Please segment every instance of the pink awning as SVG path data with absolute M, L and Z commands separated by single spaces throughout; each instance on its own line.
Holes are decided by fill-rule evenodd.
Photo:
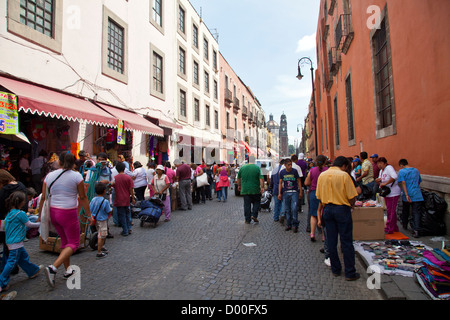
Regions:
M 122 120 L 124 121 L 125 130 L 130 131 L 138 131 L 147 134 L 157 136 L 164 137 L 164 130 L 151 122 L 147 120 L 142 116 L 130 110 L 126 110 L 121 108 L 97 102 L 95 104 L 101 108 L 115 117 L 115 121 Z
M 86 122 L 109 127 L 117 127 L 118 123 L 117 118 L 99 108 L 91 103 L 87 100 L 80 98 L 71 95 L 24 82 L 0 76 L 0 84 L 7 89 L 18 96 L 18 109 L 28 113 L 43 115 L 47 117 L 67 119 L 73 121 L 86 121 Z

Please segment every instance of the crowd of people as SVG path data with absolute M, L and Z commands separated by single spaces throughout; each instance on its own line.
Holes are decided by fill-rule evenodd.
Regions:
M 403 208 L 401 215 L 402 228 L 407 229 L 412 208 L 412 237 L 419 237 L 420 223 L 419 207 L 423 199 L 420 187 L 421 179 L 419 171 L 415 168 L 410 167 L 406 159 L 401 159 L 398 164 L 400 169 L 398 173 L 388 162 L 386 158 L 374 154 L 369 158 L 367 152 L 362 152 L 354 157 L 347 157 L 339 156 L 332 162 L 325 155 L 319 155 L 315 160 L 305 159 L 303 154 L 294 155 L 290 158 L 281 159 L 270 175 L 269 189 L 273 195 L 274 203 L 273 221 L 282 223 L 287 231 L 293 230 L 297 234 L 299 224 L 298 213 L 302 211 L 301 206 L 307 201 L 308 205 L 307 224 L 306 232 L 310 234 L 311 241 L 316 241 L 316 232 L 322 233 L 322 240 L 324 245 L 320 252 L 325 253 L 325 263 L 330 266 L 334 275 L 340 275 L 342 268 L 337 252 L 338 236 L 341 241 L 345 267 L 345 276 L 347 280 L 355 280 L 359 278 L 355 268 L 352 232 L 352 208 L 358 200 L 366 200 L 375 201 L 378 192 L 384 198 L 387 214 L 385 229 L 385 234 L 391 234 L 399 231 L 397 223 L 397 206 L 400 196 L 402 196 Z M 264 192 L 262 176 L 257 177 L 258 171 L 254 167 L 255 173 L 250 175 L 250 168 L 243 166 L 239 172 L 238 179 L 239 186 L 243 185 L 245 219 L 248 224 L 251 218 L 257 221 L 258 205 L 256 199 L 252 199 L 252 195 L 258 194 L 258 179 L 261 184 L 261 192 Z M 249 190 L 246 185 L 249 179 L 253 179 L 253 190 Z M 254 204 L 253 211 L 250 210 L 250 203 Z
M 250 156 L 247 163 L 239 167 L 222 162 L 211 164 L 189 164 L 175 158 L 173 166 L 168 161 L 163 164 L 147 163 L 147 169 L 139 162 L 127 162 L 123 156 L 118 155 L 118 161 L 110 162 L 106 153 L 100 153 L 94 158 L 83 150 L 78 153 L 78 159 L 69 152 L 49 156 L 43 151 L 30 164 L 25 156 L 20 161 L 21 174 L 18 180 L 6 170 L 0 169 L 0 220 L 5 221 L 5 229 L 0 235 L 3 251 L 0 279 L 0 291 L 8 289 L 9 275 L 16 272 L 19 265 L 31 279 L 43 268 L 50 286 L 55 287 L 55 277 L 60 266 L 64 265 L 64 277 L 69 278 L 75 271 L 70 268 L 70 259 L 80 246 L 80 232 L 79 209 L 83 209 L 88 220 L 98 231 L 98 243 L 97 258 L 108 257 L 108 251 L 104 245 L 106 237 L 113 237 L 108 224 L 109 219 L 122 230 L 120 234 L 128 237 L 132 232 L 131 208 L 148 196 L 161 199 L 165 222 L 170 222 L 175 187 L 180 205 L 179 210 L 192 210 L 195 204 L 202 205 L 216 197 L 217 201 L 226 203 L 229 189 L 233 189 L 235 183 L 243 198 L 245 223 L 258 222 L 262 194 L 269 191 L 274 200 L 273 220 L 284 224 L 286 231 L 298 232 L 299 224 L 298 213 L 303 212 L 302 206 L 308 203 L 307 228 L 311 241 L 316 241 L 317 233 L 321 232 L 324 245 L 325 261 L 332 268 L 333 274 L 339 275 L 342 269 L 337 253 L 337 239 L 340 234 L 344 256 L 346 280 L 353 280 L 359 277 L 355 272 L 351 228 L 351 209 L 359 195 L 364 194 L 373 199 L 378 190 L 389 189 L 385 197 L 387 211 L 386 234 L 398 231 L 396 212 L 398 200 L 403 190 L 403 204 L 402 225 L 406 229 L 411 208 L 413 215 L 413 235 L 417 237 L 420 221 L 417 205 L 423 200 L 420 190 L 420 173 L 403 159 L 398 163 L 401 169 L 398 173 L 384 158 L 374 154 L 369 158 L 365 151 L 352 158 L 338 157 L 332 162 L 321 154 L 313 161 L 302 154 L 283 159 L 269 172 L 255 164 L 255 158 Z M 49 237 L 48 224 L 49 219 L 61 240 L 61 252 L 51 265 L 38 267 L 30 262 L 23 243 L 30 232 L 40 227 L 40 236 L 45 240 Z M 90 198 L 86 191 L 91 185 L 96 193 Z

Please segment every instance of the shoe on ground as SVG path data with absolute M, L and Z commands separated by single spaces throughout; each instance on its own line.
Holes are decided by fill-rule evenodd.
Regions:
M 108 248 L 103 247 L 101 249 L 102 252 L 108 253 L 110 252 L 106 249 Z
M 49 266 L 48 265 L 45 269 L 46 275 L 47 277 L 47 281 L 50 286 L 50 287 L 54 288 L 55 286 L 55 282 L 56 272 Z
M 42 269 L 44 269 L 44 266 L 42 265 L 40 265 L 38 271 L 33 275 L 28 278 L 31 279 L 32 279 L 37 277 Z
M 259 221 L 257 218 L 252 216 L 251 219 L 256 223 L 260 222 Z
M 360 274 L 356 273 L 355 274 L 353 277 L 346 277 L 345 280 L 348 281 L 354 281 L 360 278 Z
M 294 227 L 293 230 L 294 233 L 298 233 L 298 227 Z
M 69 272 L 66 271 L 63 276 L 65 280 L 66 278 L 66 280 L 68 279 L 73 275 L 75 274 L 75 270 L 71 269 L 71 271 Z
M 293 228 L 289 226 L 285 228 L 285 231 L 289 231 Z
M 330 258 L 328 258 L 324 260 L 324 262 L 328 267 L 332 267 L 331 266 Z
M 15 299 L 15 298 L 17 295 L 17 291 L 12 291 L 6 294 L 1 294 L 0 296 L 0 300 L 11 300 Z
M 108 255 L 104 252 L 99 252 L 101 253 L 97 253 L 96 258 L 100 259 L 103 258 L 104 258 Z

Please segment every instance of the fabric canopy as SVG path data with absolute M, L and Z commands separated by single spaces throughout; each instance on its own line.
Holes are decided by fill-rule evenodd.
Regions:
M 28 113 L 42 115 L 53 118 L 58 118 L 67 119 L 73 121 L 86 121 L 86 122 L 109 127 L 118 127 L 118 119 L 94 105 L 87 100 L 53 90 L 44 88 L 39 86 L 0 76 L 0 84 L 13 93 L 18 96 L 18 109 Z
M 138 131 L 146 134 L 163 137 L 164 135 L 164 130 L 133 111 L 129 111 L 121 108 L 108 105 L 102 103 L 96 102 L 96 106 L 97 105 L 104 110 L 115 117 L 115 121 L 122 120 L 124 121 L 125 130 L 130 131 Z

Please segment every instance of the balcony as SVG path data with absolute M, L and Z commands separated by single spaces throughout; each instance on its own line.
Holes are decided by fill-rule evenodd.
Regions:
M 339 48 L 345 55 L 348 51 L 354 36 L 352 25 L 352 18 L 351 14 L 342 14 L 339 18 L 336 28 L 335 35 L 336 47 Z
M 237 114 L 239 112 L 240 108 L 240 100 L 238 98 L 234 97 L 233 102 L 233 111 Z
M 330 5 L 330 7 L 328 9 L 328 13 L 329 15 L 333 15 L 335 6 L 336 6 L 336 0 L 331 0 Z
M 248 123 L 251 124 L 252 124 L 253 120 L 253 114 L 254 113 L 250 112 L 248 118 Z
M 231 104 L 233 101 L 233 96 L 231 90 L 227 89 L 224 89 L 224 97 L 225 105 L 226 107 L 231 108 Z
M 340 50 L 337 49 L 339 48 L 334 47 L 330 49 L 328 53 L 328 59 L 329 71 L 331 76 L 335 76 L 338 72 L 341 64 L 341 55 Z
M 242 117 L 245 121 L 246 120 L 248 115 L 247 111 L 247 107 L 243 106 L 242 113 Z

